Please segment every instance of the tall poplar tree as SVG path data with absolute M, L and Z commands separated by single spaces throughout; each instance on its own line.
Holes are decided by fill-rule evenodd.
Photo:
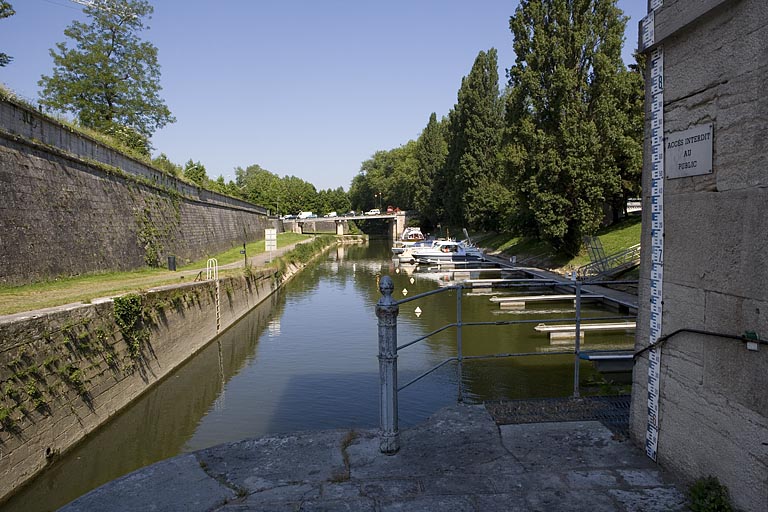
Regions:
M 510 92 L 507 104 L 507 156 L 512 185 L 517 192 L 522 227 L 569 254 L 577 254 L 583 236 L 594 233 L 601 223 L 604 205 L 621 192 L 621 159 L 635 150 L 634 145 L 639 142 L 626 137 L 626 98 L 620 94 L 626 73 L 621 54 L 626 19 L 613 0 L 522 0 L 509 22 L 514 38 L 515 64 L 509 71 Z
M 95 0 L 83 9 L 91 23 L 73 22 L 63 33 L 75 43 L 72 48 L 65 42 L 59 43 L 49 52 L 54 62 L 53 75 L 43 77 L 39 80 L 41 104 L 58 111 L 74 113 L 82 125 L 100 131 L 113 134 L 133 146 L 132 135 L 137 134 L 146 141 L 154 131 L 175 120 L 160 95 L 160 69 L 157 58 L 157 48 L 150 43 L 140 40 L 137 34 L 146 27 L 142 20 L 152 15 L 153 9 L 147 0 Z
M 446 129 L 446 123 L 438 122 L 436 114 L 432 113 L 427 125 L 416 142 L 415 155 L 418 165 L 417 178 L 414 182 L 414 207 L 419 211 L 423 225 L 426 229 L 430 229 L 438 224 L 444 213 L 441 188 L 439 179 L 441 171 L 444 167 L 448 150 L 445 133 Z
M 492 48 L 487 52 L 480 51 L 468 76 L 462 79 L 457 103 L 449 116 L 449 150 L 445 168 L 447 188 L 445 199 L 447 220 L 455 224 L 469 223 L 472 227 L 478 227 L 484 214 L 478 213 L 477 208 L 490 190 L 491 184 L 498 183 L 501 173 L 499 156 L 503 126 L 503 104 L 500 100 L 496 49 Z

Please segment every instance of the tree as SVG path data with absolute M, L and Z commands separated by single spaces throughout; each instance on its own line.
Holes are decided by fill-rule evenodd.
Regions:
M 199 162 L 195 162 L 191 159 L 186 162 L 183 172 L 184 177 L 201 187 L 205 185 L 208 180 L 205 167 Z
M 441 171 L 444 167 L 448 150 L 446 138 L 446 129 L 447 121 L 438 122 L 436 114 L 432 113 L 427 125 L 422 132 L 416 143 L 415 156 L 418 166 L 417 176 L 415 182 L 413 203 L 415 207 L 419 212 L 425 228 L 430 229 L 438 224 L 444 214 L 442 197 L 438 180 Z
M 284 201 L 281 201 L 282 189 L 281 180 L 279 176 L 262 168 L 257 163 L 249 166 L 245 169 L 237 168 L 235 172 L 237 185 L 241 188 L 243 195 L 251 202 L 268 208 L 276 212 L 281 203 L 283 203 L 280 209 L 284 211 L 287 205 Z
M 418 162 L 416 156 L 416 141 L 411 140 L 404 145 L 394 149 L 377 151 L 372 157 L 361 164 L 360 173 L 354 178 L 350 187 L 349 197 L 354 208 L 361 210 L 391 206 L 406 210 L 413 208 L 415 191 L 418 183 Z
M 66 42 L 59 43 L 49 52 L 55 64 L 52 76 L 43 75 L 39 83 L 41 104 L 52 109 L 75 114 L 82 125 L 107 133 L 117 131 L 117 127 L 126 127 L 148 139 L 157 129 L 175 121 L 168 108 L 160 97 L 160 70 L 157 58 L 157 48 L 148 42 L 141 41 L 137 34 L 145 28 L 142 20 L 154 11 L 147 0 L 95 0 L 83 10 L 90 19 L 90 24 L 75 21 L 63 33 L 75 43 L 74 48 L 68 47 Z
M 473 226 L 478 226 L 483 218 L 475 209 L 475 202 L 480 199 L 483 193 L 479 188 L 487 189 L 488 185 L 498 182 L 501 176 L 501 163 L 499 157 L 504 122 L 503 113 L 503 105 L 500 99 L 497 66 L 497 51 L 492 47 L 488 52 L 480 51 L 468 76 L 462 79 L 462 83 L 458 93 L 458 101 L 450 116 L 450 127 L 449 148 L 446 164 L 446 181 L 448 188 L 445 198 L 447 220 L 455 224 L 463 224 L 467 222 Z
M 613 218 L 614 222 L 618 221 L 619 214 L 627 215 L 627 202 L 630 197 L 639 197 L 641 193 L 642 157 L 642 147 L 644 124 L 644 82 L 642 71 L 645 67 L 642 54 L 635 53 L 636 63 L 629 66 L 628 70 L 621 72 L 616 90 L 614 94 L 617 100 L 624 108 L 619 109 L 618 114 L 610 119 L 615 123 L 614 130 L 617 135 L 617 143 L 613 145 L 614 152 L 611 156 L 617 164 L 620 178 L 620 187 L 611 199 Z
M 171 161 L 165 153 L 161 153 L 160 155 L 152 159 L 152 164 L 156 167 L 160 169 L 173 176 L 178 177 L 182 176 L 183 170 L 181 166 Z
M 0 20 L 11 16 L 16 13 L 9 2 L 2 0 L 0 3 Z M 3 67 L 7 65 L 12 61 L 12 57 L 4 53 L 0 52 L 0 67 Z
M 625 68 L 620 56 L 626 19 L 612 0 L 522 0 L 509 22 L 513 34 L 516 63 L 509 71 L 509 95 L 507 105 L 507 158 L 511 181 L 510 188 L 517 191 L 519 226 L 567 253 L 576 254 L 580 249 L 582 236 L 594 233 L 601 223 L 604 205 L 621 190 L 620 161 L 634 152 L 639 141 L 626 136 L 629 132 L 625 122 L 627 105 L 620 94 Z

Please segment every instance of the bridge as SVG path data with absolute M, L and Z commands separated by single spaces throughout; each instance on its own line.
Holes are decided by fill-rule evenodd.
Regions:
M 407 221 L 407 217 L 406 212 L 401 211 L 392 213 L 385 213 L 374 215 L 349 215 L 333 217 L 315 217 L 303 219 L 282 220 L 283 224 L 286 231 L 292 231 L 297 233 L 312 232 L 323 231 L 324 224 L 328 226 L 329 232 L 331 221 L 335 224 L 334 228 L 337 235 L 343 235 L 348 233 L 348 222 L 356 220 L 374 220 L 379 219 L 388 221 L 389 225 L 389 235 L 392 240 L 397 239 L 404 231 Z

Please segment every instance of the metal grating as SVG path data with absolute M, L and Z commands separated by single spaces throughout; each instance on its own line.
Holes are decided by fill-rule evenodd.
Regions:
M 617 435 L 625 438 L 629 437 L 629 415 L 631 395 L 613 395 L 575 398 L 554 398 L 492 402 L 486 402 L 485 406 L 497 424 L 501 425 L 508 424 L 577 421 L 599 421 Z

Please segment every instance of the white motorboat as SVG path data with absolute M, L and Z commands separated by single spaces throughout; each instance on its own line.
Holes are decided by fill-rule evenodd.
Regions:
M 393 254 L 398 255 L 403 253 L 407 249 L 418 243 L 425 241 L 426 238 L 419 227 L 407 227 L 398 240 L 393 243 L 392 250 Z
M 436 240 L 430 247 L 411 247 L 410 252 L 411 260 L 420 264 L 438 264 L 462 262 L 469 262 L 486 261 L 483 252 L 478 248 L 464 241 L 444 240 Z
M 394 257 L 398 259 L 402 263 L 415 263 L 415 259 L 412 253 L 415 250 L 419 250 L 429 248 L 437 241 L 431 239 L 422 241 L 409 243 L 407 246 L 402 247 L 402 250 L 396 251 L 395 246 L 393 249 Z

